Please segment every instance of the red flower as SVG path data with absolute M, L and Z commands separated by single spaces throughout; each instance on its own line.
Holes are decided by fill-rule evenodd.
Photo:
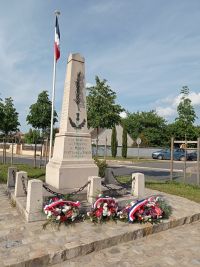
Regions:
M 66 218 L 70 218 L 71 217 L 73 213 L 72 210 L 68 210 L 70 211 L 67 211 L 66 216 L 65 214 Z
M 97 217 L 101 217 L 103 212 L 103 208 L 101 207 L 99 208 L 95 211 L 96 218 Z
M 162 211 L 159 207 L 155 206 L 155 214 L 156 212 L 157 216 L 161 216 L 162 215 Z
M 60 221 L 63 222 L 67 220 L 67 218 L 66 217 L 62 215 L 60 218 Z

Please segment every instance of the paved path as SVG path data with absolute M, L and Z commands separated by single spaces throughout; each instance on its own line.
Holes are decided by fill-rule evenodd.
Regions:
M 61 226 L 60 232 L 50 227 L 46 230 L 42 230 L 42 222 L 28 223 L 23 220 L 17 209 L 11 206 L 8 197 L 5 193 L 5 186 L 0 184 L 0 267 L 6 266 L 15 267 L 38 267 L 52 265 L 81 255 L 85 255 L 94 251 L 99 251 L 117 244 L 130 241 L 137 238 L 171 228 L 176 227 L 173 231 L 177 231 L 180 225 L 189 223 L 200 219 L 200 204 L 188 200 L 183 198 L 163 193 L 162 194 L 173 208 L 173 213 L 169 220 L 166 220 L 162 223 L 153 226 L 149 224 L 127 224 L 122 222 L 114 223 L 109 223 L 101 225 L 95 225 L 88 221 L 82 223 L 78 223 L 71 227 Z M 161 245 L 158 241 L 163 238 L 159 238 L 152 242 L 149 241 L 149 246 L 147 246 L 145 257 L 150 259 L 152 255 L 159 255 L 159 249 Z M 165 258 L 168 255 L 174 235 L 165 240 L 168 240 Z M 118 253 L 111 249 L 110 255 L 113 255 L 107 260 L 117 261 Z M 143 250 L 142 245 L 133 248 L 134 255 L 142 255 L 139 248 Z M 190 241 L 197 240 L 198 236 L 188 229 L 189 233 Z M 189 253 L 189 248 L 195 246 L 188 244 L 182 247 L 185 254 Z M 146 195 L 159 194 L 156 191 L 146 190 Z M 182 238 L 178 238 L 172 247 L 175 251 L 176 244 L 182 242 Z M 148 252 L 153 245 L 155 248 L 152 252 Z M 124 253 L 126 253 L 129 246 L 125 246 Z M 143 256 L 137 258 L 143 262 Z M 131 263 L 133 265 L 117 265 L 120 266 L 135 266 Z M 92 255 L 97 255 L 97 262 L 98 264 L 98 253 Z M 199 263 L 197 257 L 195 263 Z M 82 264 L 73 266 L 83 266 Z M 143 241 L 138 240 L 139 244 Z M 150 236 L 146 239 L 150 240 Z M 152 265 L 155 267 L 160 265 Z M 87 265 L 88 266 L 96 266 L 94 265 Z M 199 255 L 200 249 L 198 248 Z M 116 264 L 111 266 L 117 266 Z
M 195 267 L 200 266 L 200 221 L 189 225 L 185 225 L 139 239 L 105 249 L 98 252 L 94 252 L 88 255 L 76 258 L 67 262 L 64 262 L 60 264 L 54 265 L 52 267 L 115 267 L 135 267 L 133 266 L 142 267 L 169 267 L 173 266 L 178 267 Z

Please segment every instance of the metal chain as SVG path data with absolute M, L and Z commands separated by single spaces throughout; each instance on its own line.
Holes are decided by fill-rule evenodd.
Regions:
M 60 193 L 58 193 L 50 189 L 47 185 L 43 184 L 43 188 L 50 193 L 56 196 L 61 198 L 65 196 L 64 195 Z
M 115 179 L 117 183 L 121 185 L 121 186 L 125 188 L 129 188 L 132 181 L 132 178 L 130 182 L 129 180 L 127 183 L 122 183 L 116 179 L 116 176 L 115 176 L 113 171 L 111 171 L 111 175 L 112 174 L 114 179 Z
M 21 176 L 22 186 L 23 186 L 24 194 L 27 195 L 27 191 L 25 183 L 25 177 L 23 176 Z
M 68 194 L 71 195 L 75 195 L 84 190 L 84 188 L 88 186 L 89 183 L 90 185 L 91 181 L 88 181 L 88 182 L 77 190 L 70 193 Z
M 121 196 L 122 194 L 121 195 L 118 191 L 122 190 L 125 188 L 115 189 L 114 189 L 106 184 L 102 181 L 102 183 L 101 184 L 105 187 L 111 192 L 114 192 L 117 196 Z
M 64 194 L 58 193 L 50 189 L 47 185 L 43 184 L 44 189 L 50 193 L 60 198 L 63 198 L 64 196 Z M 84 190 L 85 186 L 86 188 L 90 182 L 89 180 L 88 182 L 81 187 L 79 189 L 68 194 L 66 195 L 75 195 L 79 193 Z

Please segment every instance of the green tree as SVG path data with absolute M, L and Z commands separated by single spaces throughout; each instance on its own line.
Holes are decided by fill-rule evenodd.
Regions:
M 152 110 L 148 112 L 139 112 L 133 113 L 127 112 L 127 117 L 122 120 L 125 125 L 129 134 L 131 135 L 133 139 L 135 139 L 139 136 L 142 140 L 142 143 L 147 145 L 150 146 L 162 146 L 166 144 L 168 142 L 169 138 L 166 131 L 167 125 L 165 119 L 157 114 L 154 110 Z
M 122 156 L 123 158 L 127 158 L 127 130 L 125 126 L 123 126 L 122 142 Z
M 40 131 L 38 130 L 32 129 L 30 128 L 28 133 L 25 134 L 25 143 L 32 144 L 36 143 L 34 142 L 38 143 L 38 141 L 40 138 Z
M 2 100 L 0 97 L 0 119 L 1 117 L 0 122 L 0 130 L 1 132 L 1 128 L 3 127 L 2 124 L 3 126 L 4 116 L 5 116 L 4 113 L 4 105 Z
M 112 157 L 113 157 L 115 158 L 117 154 L 117 149 L 118 145 L 117 136 L 116 128 L 115 125 L 112 129 L 111 142 L 111 151 Z
M 31 105 L 29 109 L 29 114 L 28 114 L 26 119 L 28 123 L 28 124 L 32 125 L 33 128 L 37 129 L 41 129 L 42 131 L 43 136 L 49 133 L 51 121 L 51 106 L 52 104 L 50 100 L 49 99 L 48 92 L 46 91 L 42 91 L 38 96 L 37 102 Z M 53 123 L 57 122 L 57 114 L 55 110 L 54 111 L 54 118 Z
M 118 104 L 115 103 L 117 97 L 115 91 L 111 90 L 110 86 L 106 84 L 107 82 L 105 79 L 101 81 L 97 75 L 95 78 L 96 81 L 96 85 L 88 88 L 87 105 L 87 112 L 88 126 L 96 129 L 97 133 L 97 149 L 98 147 L 98 140 L 99 128 L 111 128 L 120 122 L 121 119 L 120 114 L 124 109 Z
M 168 124 L 167 129 L 168 136 L 172 136 L 177 140 L 185 140 L 185 128 L 184 128 L 182 123 L 178 120 L 170 124 Z M 193 125 L 189 125 L 187 129 L 187 139 L 190 140 L 196 141 L 200 134 L 200 130 L 199 127 Z
M 1 99 L 0 106 L 0 113 L 1 117 L 0 126 L 0 131 L 6 136 L 10 135 L 19 130 L 18 127 L 20 124 L 18 120 L 18 111 L 17 113 L 15 106 L 14 108 L 13 100 L 10 96 L 9 98 L 5 98 L 5 99 L 4 103 Z
M 185 136 L 188 136 L 195 120 L 197 117 L 193 106 L 192 105 L 191 101 L 189 98 L 189 89 L 187 86 L 183 86 L 180 92 L 181 96 L 181 100 L 178 106 L 177 107 L 178 117 L 174 120 L 178 123 L 180 130 L 181 128 Z

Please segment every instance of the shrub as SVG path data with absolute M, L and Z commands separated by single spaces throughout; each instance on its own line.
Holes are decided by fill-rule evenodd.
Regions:
M 107 165 L 106 160 L 99 160 L 96 156 L 94 159 L 97 166 L 98 166 L 99 170 L 99 174 L 97 174 L 101 177 L 105 177 L 105 171 L 107 167 Z

